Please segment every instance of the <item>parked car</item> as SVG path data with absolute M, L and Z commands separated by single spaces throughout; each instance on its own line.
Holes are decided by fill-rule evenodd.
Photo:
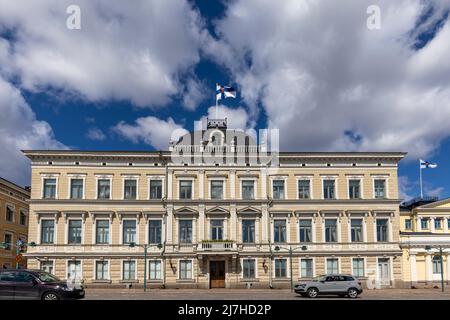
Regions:
M 39 270 L 33 270 L 19 269 L 13 270 L 0 270 L 0 299 L 19 300 L 25 299 L 42 300 L 78 299 L 84 298 L 85 294 L 83 286 L 76 288 L 59 279 L 52 274 Z
M 334 294 L 341 296 L 347 296 L 351 298 L 357 298 L 359 294 L 361 294 L 363 290 L 361 284 L 355 277 L 351 275 L 337 274 L 329 274 L 325 275 L 322 275 L 311 280 L 305 281 L 301 281 L 295 285 L 294 290 L 296 293 L 306 297 L 315 298 L 319 295 L 323 295 Z

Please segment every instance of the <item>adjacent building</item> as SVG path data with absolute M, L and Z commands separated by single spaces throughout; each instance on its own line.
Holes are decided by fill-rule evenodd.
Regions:
M 401 250 L 399 244 L 400 220 L 397 169 L 398 163 L 406 154 L 399 152 L 291 152 L 270 153 L 241 131 L 228 130 L 226 119 L 209 119 L 206 128 L 186 135 L 171 143 L 168 151 L 120 151 L 24 150 L 32 165 L 29 240 L 37 245 L 28 247 L 28 263 L 31 268 L 41 268 L 63 279 L 82 278 L 87 285 L 142 285 L 146 273 L 149 286 L 206 288 L 217 287 L 289 287 L 291 276 L 294 281 L 310 278 L 326 273 L 347 273 L 384 287 L 403 287 Z
M 405 283 L 411 287 L 440 287 L 442 279 L 444 280 L 444 285 L 450 283 L 450 259 L 449 255 L 450 249 L 450 198 L 438 201 L 437 198 L 418 198 L 410 201 L 402 205 L 400 212 L 400 243 L 403 253 L 403 278 Z
M 30 191 L 19 186 L 5 179 L 0 178 L 0 262 L 0 266 L 2 269 L 15 268 L 17 263 L 19 267 L 26 267 L 26 259 L 16 259 L 17 253 L 17 241 L 21 240 L 25 243 L 27 242 L 29 209 L 28 201 L 30 197 Z

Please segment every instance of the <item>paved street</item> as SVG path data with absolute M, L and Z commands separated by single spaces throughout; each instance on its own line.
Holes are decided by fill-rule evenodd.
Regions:
M 208 290 L 200 289 L 152 289 L 144 293 L 142 289 L 88 289 L 86 291 L 86 299 L 91 300 L 129 300 L 165 299 L 182 300 L 190 299 L 197 300 L 207 300 L 209 299 L 216 300 L 298 300 L 307 299 L 292 293 L 288 290 L 284 290 L 276 289 L 272 290 L 262 289 L 212 289 Z M 439 289 L 395 289 L 373 290 L 365 290 L 359 299 L 369 300 L 378 299 L 386 299 L 390 300 L 405 299 L 436 300 L 450 300 L 450 287 L 446 292 L 442 293 Z M 327 297 L 320 297 L 317 299 L 349 299 L 331 296 Z

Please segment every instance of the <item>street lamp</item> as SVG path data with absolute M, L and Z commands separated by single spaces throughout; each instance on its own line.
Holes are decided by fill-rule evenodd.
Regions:
M 441 289 L 443 293 L 444 291 L 444 284 L 443 261 L 443 250 L 441 245 L 438 246 L 439 250 L 440 260 L 440 264 L 441 282 Z M 433 248 L 429 245 L 425 246 L 425 248 L 426 251 L 431 251 L 432 249 Z
M 129 245 L 130 249 L 131 248 L 138 246 L 143 247 L 144 249 L 144 292 L 146 292 L 147 288 L 147 252 L 149 247 L 155 246 L 159 249 L 163 248 L 161 243 L 159 243 L 155 245 L 154 244 L 152 245 L 145 244 L 143 245 L 139 245 L 134 242 L 131 242 Z
M 307 246 L 303 245 L 298 247 L 292 248 L 291 244 L 289 247 L 289 248 L 282 247 L 277 245 L 274 249 L 275 251 L 286 250 L 289 252 L 290 266 L 290 282 L 291 292 L 293 292 L 293 269 L 292 264 L 293 252 L 299 249 L 303 250 L 301 251 L 305 251 L 307 250 Z

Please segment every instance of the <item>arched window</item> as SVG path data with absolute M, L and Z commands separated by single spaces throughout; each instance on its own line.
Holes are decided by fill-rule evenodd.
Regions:
M 433 273 L 436 274 L 441 274 L 442 271 L 441 266 L 441 257 L 439 256 L 433 256 L 432 262 L 433 264 Z

